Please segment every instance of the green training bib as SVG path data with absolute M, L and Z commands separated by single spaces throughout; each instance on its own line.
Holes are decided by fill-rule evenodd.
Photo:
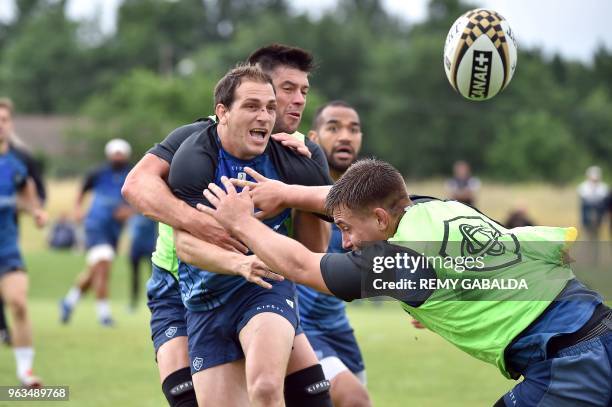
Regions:
M 504 351 L 511 342 L 541 314 L 574 276 L 572 270 L 563 262 L 563 250 L 568 242 L 576 238 L 576 228 L 534 227 L 507 229 L 470 207 L 457 202 L 429 201 L 408 207 L 395 234 L 389 241 L 412 249 L 423 254 L 436 273 L 435 291 L 423 304 L 415 308 L 402 302 L 402 307 L 425 326 L 470 355 L 497 366 L 505 377 L 511 378 L 505 367 Z

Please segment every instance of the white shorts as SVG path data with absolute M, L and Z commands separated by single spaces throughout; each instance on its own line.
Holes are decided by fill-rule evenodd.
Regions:
M 95 265 L 97 263 L 101 261 L 112 261 L 115 256 L 115 251 L 113 247 L 109 244 L 100 244 L 92 247 L 87 251 L 86 256 L 86 261 L 89 266 Z
M 336 356 L 331 356 L 323 358 L 319 361 L 323 369 L 324 373 L 326 379 L 331 381 L 334 378 L 339 374 L 345 371 L 350 371 L 346 365 Z M 365 386 L 367 383 L 367 379 L 365 370 L 359 371 L 361 372 L 354 373 L 355 377 Z

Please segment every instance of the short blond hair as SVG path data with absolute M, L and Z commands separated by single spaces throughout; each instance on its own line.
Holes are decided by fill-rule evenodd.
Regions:
M 4 108 L 8 110 L 11 115 L 13 114 L 14 110 L 14 105 L 11 99 L 9 98 L 2 97 L 1 99 L 0 97 L 0 108 Z

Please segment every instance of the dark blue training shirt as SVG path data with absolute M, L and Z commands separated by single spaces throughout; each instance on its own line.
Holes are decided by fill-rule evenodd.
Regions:
M 331 181 L 316 163 L 293 152 L 288 151 L 279 144 L 271 140 L 263 154 L 251 160 L 242 160 L 231 155 L 222 147 L 216 130 L 217 124 L 210 122 L 201 131 L 191 135 L 181 144 L 172 159 L 169 177 L 169 185 L 176 196 L 195 208 L 198 203 L 209 205 L 202 193 L 212 181 L 221 187 L 220 177 L 224 176 L 231 178 L 239 178 L 255 181 L 244 173 L 244 168 L 249 167 L 268 178 L 288 182 L 310 185 L 328 185 Z M 195 311 L 205 311 L 213 309 L 229 301 L 234 293 L 249 283 L 240 276 L 230 276 L 209 272 L 179 261 L 179 277 L 183 301 L 188 309 Z M 264 221 L 270 228 L 284 235 L 289 235 L 291 210 L 287 209 L 275 217 Z
M 25 187 L 28 175 L 25 163 L 15 154 L 10 151 L 0 156 L 0 258 L 2 258 L 19 255 L 18 242 L 18 230 L 16 222 L 16 210 L 17 194 Z
M 93 199 L 85 220 L 85 228 L 101 228 L 122 225 L 114 217 L 115 212 L 121 205 L 127 205 L 121 194 L 121 189 L 130 170 L 131 166 L 127 164 L 119 167 L 113 167 L 110 163 L 106 163 L 89 174 L 86 178 L 82 188 L 83 192 L 91 190 L 94 194 Z

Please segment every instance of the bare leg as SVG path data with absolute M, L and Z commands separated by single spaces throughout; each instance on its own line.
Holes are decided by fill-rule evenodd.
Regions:
M 284 395 L 283 388 L 287 367 L 295 333 L 293 326 L 283 317 L 274 313 L 265 312 L 254 316 L 241 331 L 239 337 L 245 356 L 245 365 L 247 389 L 251 406 L 258 407 L 269 407 L 284 406 Z
M 245 362 L 243 358 L 242 360 L 237 361 L 217 366 L 198 372 L 192 377 L 199 407 L 216 407 L 220 406 L 229 407 L 247 407 L 250 405 L 248 396 L 246 391 L 245 370 Z

